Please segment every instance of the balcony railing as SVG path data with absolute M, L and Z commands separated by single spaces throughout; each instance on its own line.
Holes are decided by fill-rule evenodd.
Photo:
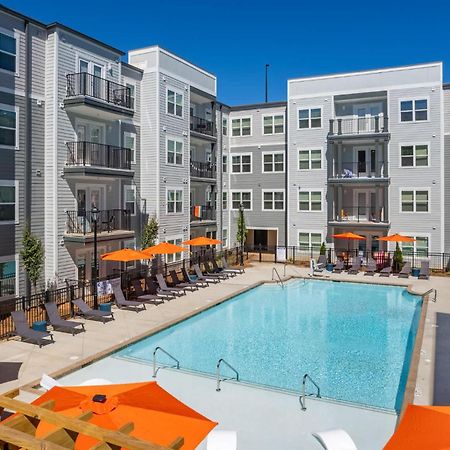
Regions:
M 127 231 L 131 230 L 130 211 L 119 209 L 113 209 L 109 210 L 100 210 L 97 222 L 97 232 L 100 233 L 104 232 L 109 233 L 118 230 L 122 230 Z M 81 209 L 77 211 L 67 211 L 66 234 L 71 234 L 86 235 L 94 232 L 94 224 L 91 211 L 86 211 Z
M 207 162 L 203 162 L 191 161 L 190 166 L 190 172 L 191 176 L 195 177 L 215 179 L 216 177 L 216 167 L 214 164 Z
M 0 297 L 15 295 L 16 287 L 16 276 L 14 275 L 7 275 L 0 278 Z
M 208 206 L 202 205 L 191 206 L 191 222 L 202 221 L 212 221 L 216 220 L 216 211 L 212 206 L 206 205 Z
M 115 169 L 131 170 L 131 149 L 90 142 L 80 141 L 76 142 L 68 142 L 67 145 L 68 150 L 67 157 L 67 166 L 94 166 Z
M 388 118 L 384 116 L 372 116 L 370 117 L 338 118 L 334 119 L 330 119 L 329 135 L 352 135 L 367 134 L 388 133 Z
M 387 168 L 384 161 L 361 161 L 357 162 L 341 162 L 341 169 L 338 168 L 336 164 L 334 167 L 334 173 L 332 174 L 332 178 L 346 179 L 363 178 L 387 178 Z
M 384 208 L 377 209 L 377 208 L 370 206 L 358 206 L 350 205 L 348 206 L 343 206 L 337 210 L 336 216 L 331 220 L 339 222 L 353 222 L 388 223 L 388 219 L 385 215 Z
M 85 72 L 66 75 L 67 79 L 67 98 L 81 96 L 86 96 L 101 100 L 106 102 L 112 104 L 126 108 L 131 109 L 132 105 L 131 100 L 131 89 L 125 86 L 103 78 Z
M 190 118 L 190 129 L 193 131 L 203 134 L 211 136 L 215 136 L 215 130 L 214 123 L 211 121 L 198 117 L 191 115 Z

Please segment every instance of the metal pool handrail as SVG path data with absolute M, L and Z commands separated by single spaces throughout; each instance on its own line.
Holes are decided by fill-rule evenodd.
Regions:
M 280 283 L 283 289 L 284 288 L 284 284 L 283 281 L 280 276 L 276 268 L 274 267 L 273 266 L 272 273 L 272 281 L 276 280 L 274 275 L 276 274 L 278 278 L 277 283 L 277 284 Z
M 434 297 L 433 299 L 429 299 L 435 302 L 437 301 L 437 296 L 438 292 L 437 289 L 433 288 L 431 288 L 423 294 L 421 294 L 422 299 L 423 298 L 430 294 L 434 292 Z
M 157 372 L 162 368 L 175 368 L 179 369 L 180 368 L 180 364 L 179 360 L 166 351 L 161 347 L 157 346 L 153 352 L 153 378 L 156 378 Z M 156 364 L 156 354 L 158 350 L 162 352 L 174 361 L 176 364 L 171 366 L 165 365 L 159 366 L 157 369 Z
M 236 379 L 234 380 L 239 381 L 239 375 L 238 371 L 222 358 L 218 360 L 216 367 L 217 378 L 217 382 L 216 391 L 220 392 L 221 388 L 220 387 L 220 383 L 223 381 L 231 380 Z M 224 377 L 226 378 L 221 378 L 220 368 L 222 363 L 224 364 L 236 374 L 235 377 L 230 378 Z
M 299 398 L 299 400 L 301 407 L 302 411 L 306 411 L 306 406 L 305 399 L 306 401 L 306 396 L 311 396 L 315 395 L 317 399 L 318 398 L 321 398 L 320 392 L 320 388 L 316 382 L 307 374 L 306 373 L 303 377 L 302 382 L 302 392 Z M 308 380 L 315 386 L 317 390 L 317 394 L 306 394 L 306 381 Z

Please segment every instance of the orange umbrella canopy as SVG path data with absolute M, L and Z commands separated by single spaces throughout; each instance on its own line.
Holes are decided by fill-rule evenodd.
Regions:
M 416 240 L 415 239 L 410 237 L 398 234 L 393 234 L 393 235 L 381 237 L 377 239 L 381 241 L 394 242 L 413 242 Z
M 450 406 L 421 406 L 409 404 L 403 418 L 394 434 L 384 448 L 384 450 L 439 450 L 450 449 Z
M 346 232 L 348 233 L 334 234 L 333 237 L 336 238 L 340 239 L 359 240 L 366 240 L 366 238 L 357 234 L 355 234 L 351 232 Z
M 92 411 L 93 415 L 89 422 L 107 429 L 116 430 L 127 423 L 133 422 L 134 428 L 130 435 L 163 446 L 168 446 L 178 437 L 184 437 L 183 450 L 195 449 L 206 436 L 217 424 L 189 407 L 163 389 L 155 382 L 92 386 L 54 387 L 33 402 L 37 406 L 46 401 L 55 400 L 54 411 L 70 417 L 75 417 L 86 411 Z M 75 444 L 75 449 L 88 449 L 97 443 L 96 439 L 83 435 L 79 435 Z M 41 421 L 35 433 L 38 438 L 55 429 L 53 425 Z M 99 394 L 106 396 L 106 401 L 102 403 L 93 401 L 93 397 Z
M 194 238 L 183 242 L 181 243 L 185 245 L 196 246 L 200 246 L 215 245 L 223 243 L 219 240 L 202 236 L 200 237 Z
M 185 248 L 177 245 L 166 242 L 162 242 L 154 246 L 150 247 L 149 247 L 141 251 L 147 254 L 153 255 L 172 254 L 183 252 L 189 250 Z
M 150 255 L 143 253 L 143 252 L 127 248 L 125 248 L 120 250 L 103 254 L 101 255 L 101 259 L 107 261 L 111 261 L 126 262 L 145 259 L 149 259 Z

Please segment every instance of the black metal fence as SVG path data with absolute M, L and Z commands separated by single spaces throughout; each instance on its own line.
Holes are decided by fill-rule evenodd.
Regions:
M 381 160 L 379 161 L 345 161 L 341 163 L 341 168 L 335 167 L 332 176 L 334 178 L 344 179 L 359 178 L 387 178 L 386 163 Z
M 210 121 L 206 119 L 191 115 L 190 118 L 190 129 L 193 131 L 211 136 L 215 136 L 215 131 L 214 122 Z
M 205 162 L 191 161 L 190 166 L 190 172 L 191 176 L 195 177 L 216 179 L 216 166 L 209 162 Z
M 117 230 L 131 230 L 130 212 L 122 209 L 113 209 L 111 210 L 103 210 L 99 211 L 99 216 L 97 222 L 97 232 L 111 232 Z M 85 235 L 94 232 L 94 228 L 91 211 L 77 210 L 79 211 L 67 211 L 66 233 L 71 234 L 76 234 Z
M 191 220 L 192 222 L 201 221 L 212 221 L 216 220 L 216 209 L 209 205 L 197 205 L 191 207 Z
M 67 165 L 69 166 L 93 166 L 127 170 L 131 170 L 131 149 L 104 144 L 82 141 L 75 142 L 68 142 Z
M 343 205 L 338 211 L 334 220 L 340 222 L 363 222 L 384 223 L 388 223 L 388 220 L 385 216 L 385 212 L 383 208 L 378 209 L 373 206 L 363 206 L 347 205 Z
M 16 276 L 14 275 L 9 275 L 7 276 L 3 276 L 0 280 L 0 297 L 11 295 L 14 295 L 16 291 Z

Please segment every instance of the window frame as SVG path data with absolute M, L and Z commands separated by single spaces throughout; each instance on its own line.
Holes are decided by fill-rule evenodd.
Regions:
M 127 211 L 126 207 L 127 199 L 126 191 L 131 190 L 134 192 L 134 212 L 130 214 L 131 218 L 136 216 L 137 208 L 136 186 L 137 185 L 130 184 L 126 184 L 124 185 L 123 186 L 123 207 L 125 211 Z
M 268 173 L 272 174 L 285 173 L 285 151 L 264 151 L 260 154 L 262 155 L 261 161 L 262 159 L 262 173 Z M 273 156 L 277 154 L 279 154 L 283 155 L 283 170 L 281 171 L 277 171 L 273 170 L 271 171 L 266 171 L 265 168 L 265 163 L 264 159 L 265 155 L 271 155 Z M 272 167 L 274 170 L 275 166 L 275 161 L 273 157 L 272 163 Z
M 228 191 L 224 190 L 222 192 L 222 202 L 221 207 L 222 205 L 222 211 L 228 211 L 228 205 L 229 207 L 228 200 L 229 200 L 228 195 Z M 225 209 L 224 207 L 225 204 Z M 224 197 L 225 195 L 225 199 Z
M 407 169 L 426 168 L 431 167 L 430 160 L 430 148 L 431 144 L 428 142 L 400 142 L 399 145 L 399 168 L 403 169 Z M 419 166 L 416 165 L 416 146 L 427 146 L 427 165 Z M 403 162 L 402 155 L 402 147 L 413 147 L 413 156 L 412 154 L 413 162 L 413 166 L 405 166 L 401 163 Z
M 184 141 L 183 139 L 172 136 L 166 136 L 166 164 L 170 166 L 178 167 L 182 167 L 185 165 L 184 162 Z M 169 141 L 173 141 L 175 144 L 177 143 L 181 143 L 181 164 L 179 164 L 175 162 L 169 162 L 168 154 L 169 152 L 168 145 Z M 174 155 L 174 161 L 176 161 L 176 156 L 177 152 L 175 150 Z M 175 147 L 176 150 L 176 145 Z
M 165 100 L 166 108 L 166 114 L 172 117 L 177 117 L 175 118 L 183 119 L 185 114 L 185 107 L 184 103 L 185 99 L 184 97 L 184 93 L 180 90 L 171 86 L 167 86 L 166 89 L 166 102 Z M 174 113 L 169 112 L 168 108 L 169 104 L 169 91 L 174 92 L 175 96 L 175 104 Z M 182 99 L 181 100 L 181 115 L 176 114 L 176 95 L 181 95 Z
M 134 95 L 130 95 L 130 109 L 131 109 L 135 110 L 136 106 L 136 85 L 137 87 L 136 81 L 130 78 L 124 77 L 123 78 L 123 82 L 126 88 L 127 87 L 132 86 L 134 91 Z
M 324 243 L 323 231 L 306 229 L 298 229 L 297 232 L 297 244 L 300 251 L 306 251 L 306 249 L 301 249 L 300 242 L 300 234 L 308 234 L 308 249 L 309 251 L 312 247 L 311 242 L 311 236 L 312 234 L 316 234 L 320 235 L 320 243 L 318 249 L 319 250 L 322 243 L 323 241 Z
M 19 127 L 20 121 L 20 108 L 17 106 L 5 104 L 0 103 L 0 110 L 11 112 L 15 113 L 15 141 L 14 145 L 8 145 L 0 144 L 0 149 L 7 149 L 20 150 L 20 131 Z M 5 127 L 1 127 L 7 129 L 12 129 Z
M 399 213 L 404 214 L 431 214 L 431 188 L 401 187 L 399 189 Z M 416 196 L 418 191 L 426 191 L 428 194 L 428 199 L 427 203 L 428 209 L 427 211 L 417 211 L 417 203 Z M 402 193 L 405 191 L 413 191 L 413 211 L 403 211 L 402 204 L 403 206 L 402 197 Z
M 322 189 L 307 189 L 309 190 L 298 188 L 297 193 L 297 212 L 302 213 L 319 213 L 323 212 L 325 198 L 324 197 L 324 190 Z M 319 192 L 320 192 L 321 196 L 321 200 L 320 205 L 321 206 L 320 210 L 312 210 L 311 207 L 312 204 L 311 199 L 311 195 L 314 191 L 314 193 Z M 309 199 L 308 201 L 309 205 L 309 209 L 307 210 L 301 210 L 300 207 L 300 192 L 308 192 L 309 194 Z
M 0 263 L 2 263 L 14 261 L 15 263 L 15 294 L 14 294 L 17 298 L 19 295 L 19 289 L 20 285 L 19 280 L 20 276 L 19 271 L 20 267 L 19 266 L 20 257 L 19 253 L 18 253 L 10 255 L 0 256 Z
M 429 96 L 415 96 L 417 97 L 404 98 L 400 98 L 398 104 L 398 113 L 399 111 L 398 119 L 398 123 L 400 124 L 421 123 L 425 123 L 430 122 L 430 100 Z M 416 114 L 415 101 L 426 100 L 427 102 L 427 120 L 416 120 Z M 412 111 L 413 119 L 410 121 L 403 121 L 401 116 L 402 112 L 401 107 L 402 102 L 406 102 L 411 100 L 412 104 Z M 422 109 L 418 111 L 423 111 Z
M 170 254 L 166 255 L 166 263 L 168 264 L 172 264 L 183 260 L 184 258 L 184 252 L 178 252 L 180 253 Z M 184 239 L 184 235 L 170 235 L 165 238 L 165 241 L 169 243 L 173 243 L 175 245 L 180 245 L 180 247 Z M 179 241 L 179 243 L 176 242 Z
M 14 72 L 6 69 L 0 68 L 0 72 L 18 77 L 20 76 L 20 65 L 19 61 L 20 57 L 20 44 L 21 36 L 19 32 L 6 29 L 7 28 L 0 27 L 0 33 L 15 39 L 15 65 Z M 0 51 L 8 55 L 12 55 L 11 53 L 4 51 Z
M 324 154 L 323 147 L 311 148 L 303 148 L 303 147 L 297 149 L 297 171 L 302 172 L 317 171 L 324 170 L 324 160 L 323 156 Z M 320 163 L 321 167 L 319 168 L 312 168 L 311 161 L 312 161 L 311 156 L 311 152 L 313 151 L 320 151 Z M 305 152 L 307 151 L 308 153 L 308 165 L 309 165 L 308 169 L 301 169 L 300 166 L 300 152 Z
M 426 233 L 405 232 L 401 231 L 403 232 L 401 234 L 415 239 L 419 238 L 423 238 L 427 239 L 428 243 L 427 252 L 427 256 L 420 256 L 416 255 L 417 251 L 417 241 L 412 242 L 410 243 L 406 243 L 407 244 L 411 244 L 413 248 L 413 252 L 416 258 L 428 258 L 431 251 L 431 235 Z M 401 243 L 401 248 L 403 252 L 403 247 L 405 243 Z
M 228 227 L 222 227 L 222 248 L 228 248 L 228 242 L 229 238 L 228 233 Z M 226 237 L 224 237 L 224 231 L 226 231 Z
M 239 211 L 239 208 L 233 208 L 233 193 L 250 193 L 250 209 L 244 208 L 244 211 L 253 211 L 253 190 L 251 189 L 233 189 L 228 191 L 231 193 L 229 201 L 229 210 L 234 211 Z M 242 195 L 239 197 L 241 197 L 240 204 L 242 204 Z
M 230 172 L 231 175 L 245 175 L 252 174 L 253 172 L 253 156 L 251 152 L 241 152 L 237 153 L 231 153 L 229 154 L 230 158 L 229 164 Z M 242 156 L 250 156 L 250 171 L 248 172 L 243 172 L 242 169 Z M 234 172 L 233 169 L 233 157 L 234 157 L 239 155 L 240 159 L 240 164 L 239 162 L 240 171 L 238 172 Z
M 280 211 L 281 212 L 285 211 L 286 207 L 286 200 L 285 189 L 262 189 L 261 192 L 261 211 L 264 212 L 276 212 Z M 283 195 L 283 208 L 281 209 L 276 209 L 274 208 L 275 204 L 275 199 L 273 195 L 272 202 L 272 207 L 273 208 L 269 209 L 264 208 L 264 202 L 265 204 L 264 195 L 266 193 L 282 193 Z
M 121 248 L 130 248 L 134 250 L 136 250 L 137 246 L 136 241 L 136 237 L 133 238 L 124 240 L 123 243 L 123 247 Z M 136 267 L 136 260 L 132 260 L 134 261 L 129 261 L 125 262 L 125 268 L 128 269 L 135 269 Z M 130 243 L 132 243 L 132 245 L 126 245 Z
M 228 117 L 222 117 L 222 135 L 224 136 L 228 136 L 228 131 L 229 127 L 228 126 L 228 121 L 229 123 Z
M 19 192 L 19 188 L 20 184 L 19 180 L 0 180 L 0 186 L 13 187 L 15 188 L 14 195 L 15 198 L 14 203 L 15 208 L 14 211 L 14 220 L 8 220 L 0 221 L 0 226 L 3 225 L 19 224 L 20 222 L 19 213 L 20 215 L 19 200 L 20 199 Z M 10 204 L 9 202 L 3 204 Z
M 166 214 L 169 215 L 183 215 L 184 213 L 184 189 L 181 187 L 177 187 L 167 186 L 166 189 L 166 197 L 165 195 L 166 203 Z M 181 193 L 181 211 L 176 211 L 175 207 L 177 202 L 176 199 L 176 193 L 175 196 L 174 207 L 174 211 L 169 213 L 168 208 L 169 203 L 168 194 L 171 191 L 180 191 Z
M 296 118 L 297 124 L 297 131 L 312 130 L 319 130 L 323 129 L 324 123 L 323 111 L 323 107 L 321 106 L 314 106 L 304 107 L 298 106 L 297 109 L 297 114 Z M 311 110 L 313 110 L 314 109 L 320 109 L 320 114 L 321 126 L 319 127 L 311 127 Z M 308 127 L 302 128 L 300 126 L 300 122 L 299 111 L 301 111 L 302 110 L 307 110 L 309 111 L 308 120 Z M 304 120 L 306 119 L 301 119 Z
M 137 136 L 135 132 L 125 131 L 123 131 L 123 140 L 124 148 L 128 148 L 126 147 L 125 146 L 125 141 L 127 137 L 133 137 L 134 139 L 134 148 L 130 149 L 132 150 L 131 156 L 131 164 L 136 164 L 136 150 Z
M 253 136 L 253 125 L 252 116 L 239 116 L 237 117 L 230 117 L 231 121 L 231 133 L 230 137 L 233 138 L 244 137 L 244 138 Z M 250 134 L 246 135 L 242 135 L 242 120 L 245 119 L 249 119 L 250 121 Z M 234 121 L 239 119 L 240 123 L 240 128 L 239 126 L 240 134 L 238 135 L 234 135 L 233 132 L 233 121 Z
M 263 114 L 261 117 L 261 126 L 262 136 L 263 136 L 284 135 L 286 126 L 285 121 L 285 114 L 286 113 L 283 112 L 279 113 Z M 283 120 L 283 131 L 280 133 L 275 133 L 275 116 L 281 116 Z M 272 117 L 272 132 L 270 133 L 265 133 L 265 129 L 264 120 L 267 117 Z

